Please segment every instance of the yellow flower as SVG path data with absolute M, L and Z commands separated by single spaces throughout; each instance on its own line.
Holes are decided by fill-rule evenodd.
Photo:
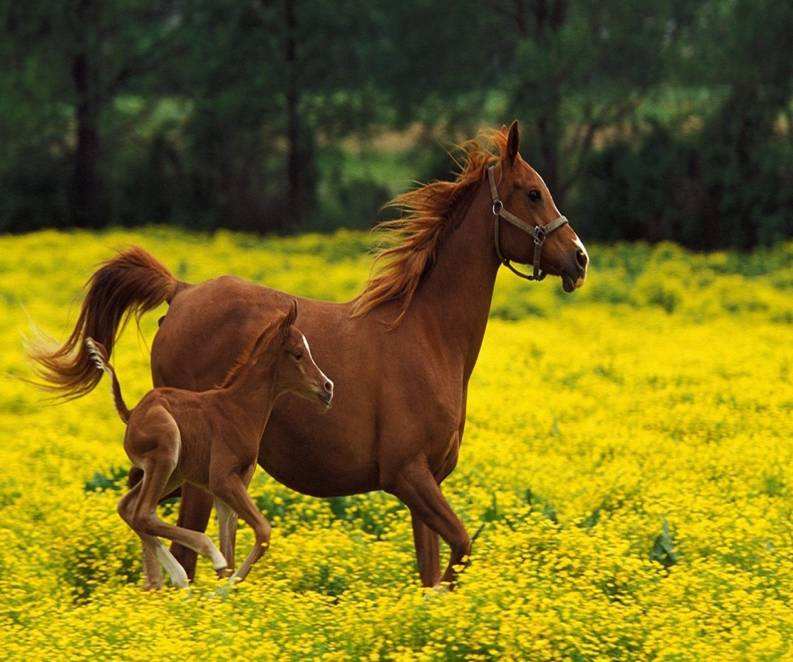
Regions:
M 140 579 L 139 541 L 114 512 L 125 481 L 117 470 L 128 465 L 122 446 L 122 429 L 104 388 L 62 407 L 42 406 L 41 397 L 20 379 L 0 381 L 0 648 L 8 659 L 183 657 L 213 659 L 779 659 L 793 655 L 793 295 L 789 267 L 765 268 L 763 260 L 722 253 L 698 257 L 675 247 L 592 247 L 592 282 L 571 298 L 559 296 L 552 280 L 530 287 L 506 273 L 499 275 L 491 320 L 468 395 L 468 420 L 457 470 L 444 482 L 444 491 L 471 533 L 485 524 L 458 587 L 450 593 L 420 590 L 416 573 L 408 511 L 385 493 L 319 501 L 290 491 L 258 471 L 251 490 L 274 524 L 272 545 L 247 582 L 220 596 L 209 564 L 199 561 L 199 581 L 188 591 L 143 592 Z M 28 329 L 28 315 L 56 337 L 64 337 L 81 287 L 93 266 L 114 249 L 134 242 L 149 249 L 194 283 L 227 271 L 294 293 L 337 300 L 349 299 L 367 276 L 369 258 L 360 251 L 369 238 L 359 233 L 258 239 L 225 231 L 205 237 L 157 227 L 142 232 L 44 233 L 0 238 L 0 373 L 28 377 L 19 335 Z M 150 388 L 148 348 L 128 329 L 114 351 L 114 361 L 131 402 Z M 773 248 L 768 265 L 789 265 L 793 243 Z M 150 343 L 160 311 L 143 318 L 143 336 Z M 238 551 L 254 544 L 248 529 L 241 528 Z

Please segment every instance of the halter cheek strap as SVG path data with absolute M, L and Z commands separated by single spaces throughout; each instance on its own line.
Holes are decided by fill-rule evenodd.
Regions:
M 547 236 L 569 222 L 563 214 L 543 226 L 531 226 L 504 208 L 503 204 L 499 197 L 495 179 L 495 166 L 491 166 L 486 168 L 492 203 L 492 212 L 494 216 L 494 240 L 496 253 L 501 263 L 517 275 L 528 280 L 541 281 L 546 275 L 540 267 L 542 248 Z M 508 258 L 503 255 L 500 245 L 500 222 L 501 218 L 531 236 L 534 242 L 533 261 L 533 274 L 525 274 L 513 267 Z

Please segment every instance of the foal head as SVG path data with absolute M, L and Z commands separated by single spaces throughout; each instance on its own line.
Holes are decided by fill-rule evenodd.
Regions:
M 333 383 L 316 364 L 312 356 L 307 339 L 294 324 L 297 316 L 297 303 L 293 299 L 288 311 L 263 331 L 253 345 L 247 364 L 265 366 L 268 376 L 273 379 L 273 387 L 276 397 L 282 393 L 291 392 L 311 400 L 316 400 L 329 409 L 333 395 Z
M 519 130 L 517 121 L 510 127 L 506 140 L 506 145 L 502 147 L 498 172 L 498 190 L 503 207 L 532 226 L 546 226 L 561 216 L 550 191 L 541 177 L 519 154 Z M 570 225 L 566 223 L 548 235 L 541 250 L 541 271 L 562 277 L 564 291 L 570 292 L 583 285 L 587 273 L 589 257 L 584 246 Z M 510 224 L 502 222 L 500 228 L 500 248 L 504 257 L 519 263 L 530 264 L 534 261 L 535 244 L 531 236 Z

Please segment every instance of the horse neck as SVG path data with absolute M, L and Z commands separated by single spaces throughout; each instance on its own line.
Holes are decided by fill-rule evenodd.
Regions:
M 493 220 L 489 195 L 486 184 L 482 182 L 475 191 L 462 218 L 442 241 L 438 248 L 435 262 L 417 290 L 408 315 L 413 314 L 431 328 L 439 347 L 448 348 L 451 356 L 462 360 L 464 380 L 468 379 L 476 362 L 486 327 L 499 263 L 493 244 Z

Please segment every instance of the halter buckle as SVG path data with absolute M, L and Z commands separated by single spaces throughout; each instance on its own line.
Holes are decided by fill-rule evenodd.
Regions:
M 499 216 L 501 212 L 503 209 L 503 205 L 502 201 L 497 199 L 493 201 L 492 206 L 492 212 L 494 216 Z

